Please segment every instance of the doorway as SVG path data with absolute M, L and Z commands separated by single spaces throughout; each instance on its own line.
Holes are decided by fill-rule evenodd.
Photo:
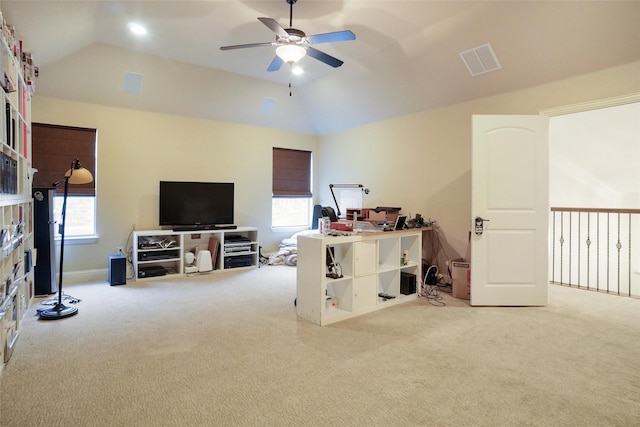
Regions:
M 550 206 L 552 210 L 550 220 L 550 281 L 564 285 L 631 296 L 640 296 L 640 200 L 640 101 L 556 115 L 550 114 L 549 141 Z
M 640 102 L 551 117 L 549 126 L 550 162 L 550 191 L 549 196 L 550 206 L 626 208 L 640 208 Z

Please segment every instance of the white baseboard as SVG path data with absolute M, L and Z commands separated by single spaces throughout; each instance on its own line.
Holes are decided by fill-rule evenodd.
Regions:
M 108 282 L 108 271 L 105 267 L 105 269 L 100 269 L 64 272 L 63 285 L 69 284 L 73 284 L 102 282 Z

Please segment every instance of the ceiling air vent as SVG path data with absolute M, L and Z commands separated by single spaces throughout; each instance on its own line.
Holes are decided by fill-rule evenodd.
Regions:
M 486 44 L 460 53 L 460 56 L 472 76 L 475 76 L 497 70 L 502 68 L 490 44 Z

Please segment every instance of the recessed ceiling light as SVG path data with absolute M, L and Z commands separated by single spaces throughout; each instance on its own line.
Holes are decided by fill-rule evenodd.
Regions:
M 293 75 L 300 75 L 304 74 L 304 71 L 302 67 L 298 66 L 293 66 L 291 70 Z
M 146 35 L 147 31 L 145 27 L 138 23 L 132 22 L 128 24 L 129 30 L 133 33 L 137 35 Z

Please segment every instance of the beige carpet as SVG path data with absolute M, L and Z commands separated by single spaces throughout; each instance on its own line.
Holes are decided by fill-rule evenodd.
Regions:
M 113 287 L 105 283 L 69 286 L 64 290 L 80 299 L 78 316 L 56 321 L 38 321 L 33 305 L 25 319 L 16 351 L 0 377 L 1 426 L 490 426 L 636 426 L 640 424 L 640 300 L 550 286 L 550 305 L 540 308 L 475 308 L 444 294 L 445 307 L 436 307 L 421 299 L 323 328 L 297 318 L 294 305 L 296 269 L 283 266 L 195 277 L 181 280 L 136 283 Z

